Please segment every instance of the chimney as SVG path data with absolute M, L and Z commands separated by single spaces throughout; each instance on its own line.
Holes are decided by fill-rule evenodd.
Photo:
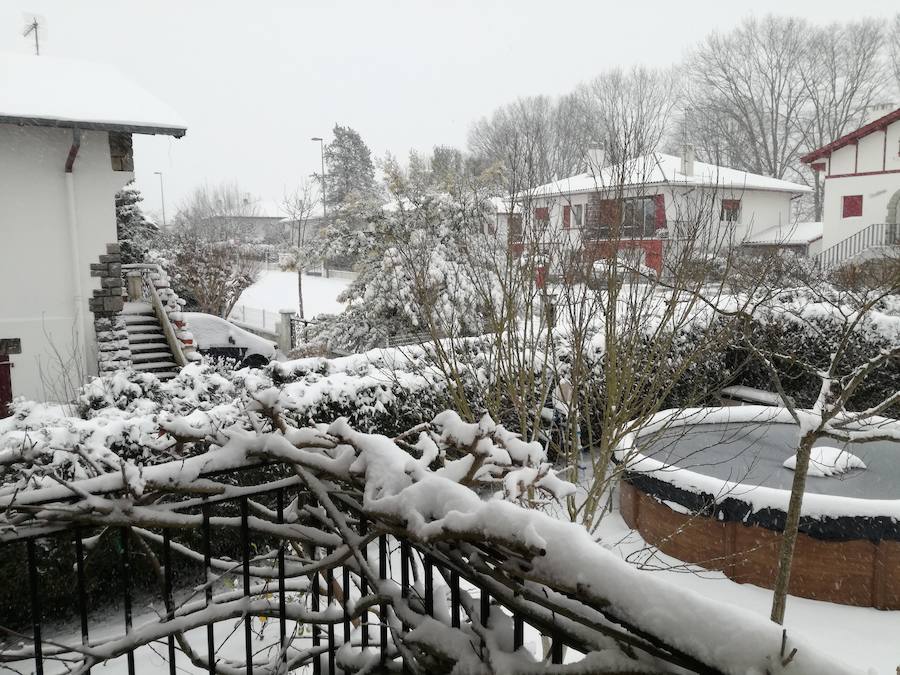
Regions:
M 587 154 L 588 166 L 587 168 L 589 173 L 597 173 L 604 167 L 606 158 L 605 146 L 602 144 L 596 144 L 588 149 Z
M 690 176 L 694 175 L 694 167 L 695 153 L 693 145 L 684 145 L 681 165 L 681 173 L 686 176 Z

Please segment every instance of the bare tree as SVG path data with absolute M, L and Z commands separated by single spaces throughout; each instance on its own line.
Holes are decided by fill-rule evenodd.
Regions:
M 319 238 L 310 223 L 311 216 L 321 201 L 311 182 L 303 180 L 294 192 L 285 196 L 281 206 L 288 215 L 290 234 L 290 245 L 281 257 L 280 266 L 287 271 L 293 271 L 297 273 L 299 315 L 301 319 L 305 318 L 303 296 L 303 273 L 320 259 L 317 254 Z
M 865 19 L 861 21 L 810 28 L 809 44 L 798 64 L 801 72 L 805 96 L 803 116 L 806 121 L 800 125 L 805 150 L 810 151 L 827 144 L 862 124 L 868 107 L 875 103 L 885 90 L 887 77 L 886 64 L 883 58 L 884 34 L 881 21 L 874 19 Z M 813 218 L 821 220 L 824 185 L 817 172 L 812 172 L 814 211 Z
M 675 71 L 650 69 L 642 66 L 637 66 L 627 70 L 617 69 L 606 72 L 578 89 L 587 122 L 593 129 L 593 141 L 601 143 L 605 147 L 608 163 L 613 166 L 627 167 L 629 161 L 656 151 L 660 146 L 667 133 L 671 115 L 677 99 L 677 77 Z M 583 146 L 582 153 L 589 147 Z
M 250 219 L 259 214 L 258 200 L 251 194 L 241 189 L 236 182 L 224 182 L 216 185 L 205 184 L 196 188 L 181 204 L 175 218 L 176 226 L 210 241 L 226 241 L 231 240 L 246 241 L 251 233 Z
M 888 258 L 868 262 L 881 269 L 876 286 L 850 288 L 828 283 L 819 275 L 793 280 L 801 285 L 791 291 L 802 299 L 792 304 L 781 304 L 774 310 L 764 302 L 756 304 L 759 312 L 773 312 L 797 325 L 808 325 L 828 346 L 826 359 L 816 359 L 812 354 L 796 353 L 784 354 L 759 344 L 751 330 L 743 331 L 742 345 L 764 366 L 774 389 L 800 429 L 791 493 L 781 542 L 771 615 L 773 622 L 783 623 L 807 477 L 813 447 L 819 440 L 827 438 L 842 444 L 871 442 L 885 439 L 900 440 L 900 430 L 895 422 L 881 416 L 896 410 L 900 400 L 900 385 L 883 392 L 876 403 L 867 402 L 861 409 L 856 396 L 869 378 L 888 366 L 900 364 L 900 345 L 895 344 L 863 356 L 856 353 L 854 342 L 861 333 L 872 330 L 873 313 L 881 307 L 886 299 L 900 293 L 900 266 L 897 259 Z M 800 408 L 789 394 L 789 384 L 784 376 L 785 365 L 819 381 L 818 394 L 810 409 Z M 823 331 L 816 325 L 823 313 L 830 317 L 831 330 Z M 765 295 L 772 298 L 778 289 L 770 286 Z M 748 314 L 744 317 L 748 327 L 753 318 Z
M 701 122 L 701 127 L 710 125 L 721 134 L 725 145 L 742 149 L 734 158 L 742 162 L 735 167 L 782 179 L 793 170 L 805 142 L 804 104 L 808 95 L 799 65 L 808 50 L 810 28 L 806 22 L 797 18 L 768 16 L 762 19 L 748 18 L 740 26 L 725 34 L 713 32 L 695 51 L 688 61 L 687 70 L 693 81 L 693 98 L 687 102 L 693 115 L 700 119 L 709 114 L 713 119 Z
M 897 13 L 892 21 L 888 37 L 888 44 L 889 54 L 894 76 L 894 95 L 900 95 L 900 13 Z

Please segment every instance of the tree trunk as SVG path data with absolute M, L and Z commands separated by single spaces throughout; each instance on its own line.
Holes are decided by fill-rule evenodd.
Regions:
M 815 432 L 807 432 L 802 438 L 796 454 L 796 462 L 788 510 L 779 552 L 778 571 L 775 585 L 771 615 L 771 620 L 780 625 L 783 624 L 784 619 L 793 558 L 799 527 L 800 516 L 810 458 L 811 450 L 817 436 Z
M 298 269 L 297 274 L 298 288 L 299 310 L 299 315 L 300 319 L 305 319 L 304 312 L 303 292 L 302 283 L 302 271 Z

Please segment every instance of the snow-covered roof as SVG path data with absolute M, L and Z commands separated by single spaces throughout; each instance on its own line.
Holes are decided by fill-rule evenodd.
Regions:
M 30 124 L 39 126 L 72 127 L 153 134 L 165 134 L 181 137 L 186 131 L 186 124 L 170 107 L 129 79 L 113 66 L 76 60 L 0 52 L 0 123 Z
M 758 232 L 751 232 L 744 243 L 749 244 L 763 244 L 796 245 L 807 244 L 823 237 L 823 222 L 803 222 L 770 227 Z
M 621 164 L 606 167 L 595 173 L 589 172 L 558 180 L 534 188 L 532 195 L 542 196 L 590 192 L 622 186 L 676 185 L 688 187 L 715 187 L 722 189 L 778 191 L 798 194 L 811 192 L 809 187 L 770 177 L 696 161 L 691 176 L 681 172 L 682 162 L 681 157 L 660 153 L 652 153 Z

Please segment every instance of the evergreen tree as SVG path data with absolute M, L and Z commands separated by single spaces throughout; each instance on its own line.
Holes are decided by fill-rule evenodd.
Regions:
M 117 235 L 123 263 L 139 263 L 144 262 L 145 257 L 154 239 L 158 236 L 159 232 L 157 225 L 145 217 L 140 204 L 144 199 L 132 180 L 116 194 L 115 199 L 117 230 Z
M 325 159 L 327 168 L 326 185 L 326 198 L 328 207 L 338 207 L 351 199 L 363 196 L 375 196 L 378 192 L 375 179 L 375 169 L 370 150 L 358 133 L 352 128 L 335 125 L 333 132 L 334 140 L 325 148 Z

